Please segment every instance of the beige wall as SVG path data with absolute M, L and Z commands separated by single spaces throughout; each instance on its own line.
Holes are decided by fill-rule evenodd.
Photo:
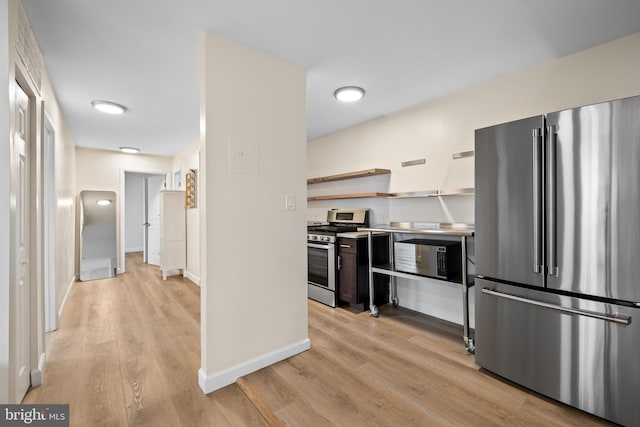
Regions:
M 199 380 L 203 391 L 209 392 L 235 381 L 238 377 L 307 349 L 307 315 L 305 219 L 306 147 L 306 71 L 211 34 L 204 34 L 201 43 L 201 139 L 204 143 L 202 187 L 205 197 L 201 206 L 201 230 L 203 241 L 201 308 L 202 353 Z M 285 194 L 295 194 L 298 210 L 285 211 Z M 244 155 L 233 156 L 241 150 Z
M 376 186 L 371 191 L 401 192 L 466 187 L 474 187 L 474 158 L 452 160 L 451 153 L 474 149 L 474 129 L 520 118 L 587 104 L 640 94 L 640 32 L 630 36 L 515 74 L 340 132 L 313 141 L 308 144 L 308 176 L 313 177 L 375 167 L 392 169 L 391 177 L 384 181 L 371 181 L 362 185 Z M 447 221 L 473 222 L 473 197 L 443 197 L 430 199 L 345 201 L 339 203 L 365 204 L 372 203 L 378 214 L 388 220 Z M 400 280 L 400 305 L 461 323 L 460 289 L 442 282 L 429 284 Z M 334 202 L 309 202 L 309 218 L 315 219 Z M 425 157 L 426 165 L 402 168 L 400 162 Z M 353 184 L 346 182 L 330 189 L 332 193 L 349 193 Z M 310 186 L 310 192 L 319 190 Z
M 475 129 L 506 121 L 582 105 L 639 94 L 640 84 L 638 73 L 640 66 L 640 32 L 633 35 L 512 75 L 340 132 L 310 142 L 308 149 L 308 173 L 310 177 L 375 167 L 391 168 L 392 172 L 388 190 L 393 191 L 413 191 L 443 188 L 473 187 L 473 161 L 453 161 L 450 153 L 473 149 Z M 425 157 L 427 165 L 404 168 L 399 167 L 402 161 Z
M 55 209 L 56 221 L 55 231 L 56 235 L 55 247 L 56 253 L 51 255 L 55 258 L 56 279 L 56 306 L 59 311 L 69 288 L 75 279 L 75 195 L 76 177 L 75 148 L 74 141 L 57 101 L 54 90 L 48 77 L 45 73 L 43 81 L 43 93 L 45 112 L 55 133 L 55 191 L 56 205 Z
M 201 280 L 200 265 L 200 208 L 198 205 L 194 208 L 186 209 L 186 249 L 187 247 L 185 276 L 195 283 L 199 285 Z M 174 156 L 172 170 L 174 171 L 181 170 L 182 189 L 185 189 L 185 176 L 189 169 L 200 170 L 200 156 L 201 146 L 200 139 L 197 139 L 184 148 Z
M 11 269 L 10 262 L 10 210 L 11 154 L 9 148 L 15 121 L 12 113 L 16 79 L 32 100 L 31 159 L 31 180 L 33 196 L 31 210 L 34 217 L 30 226 L 31 237 L 30 258 L 32 288 L 30 297 L 31 331 L 31 373 L 41 372 L 45 351 L 44 328 L 44 257 L 49 256 L 44 247 L 44 225 L 43 192 L 44 188 L 43 163 L 44 158 L 43 127 L 45 111 L 57 133 L 55 152 L 61 170 L 56 170 L 56 239 L 55 276 L 56 310 L 60 310 L 61 300 L 74 277 L 73 239 L 74 227 L 73 195 L 75 183 L 73 162 L 74 154 L 74 144 L 58 107 L 37 42 L 31 31 L 20 0 L 11 0 L 0 5 L 0 21 L 5 24 L 0 26 L 0 81 L 7 82 L 8 96 L 0 105 L 0 131 L 7 135 L 7 143 L 2 145 L 0 157 L 4 179 L 0 180 L 0 197 L 5 201 L 0 209 L 0 239 L 3 243 L 0 250 L 0 270 L 3 276 L 0 280 L 0 361 L 0 402 L 9 402 L 9 383 L 8 356 L 10 351 L 9 331 Z M 30 60 L 25 62 L 18 55 L 19 51 Z
M 123 243 L 123 232 L 124 211 L 121 207 L 124 200 L 123 194 L 124 188 L 124 171 L 132 172 L 162 174 L 167 174 L 168 183 L 172 182 L 169 177 L 171 173 L 172 159 L 168 157 L 139 154 L 128 154 L 119 152 L 81 148 L 76 148 L 76 201 L 81 191 L 86 190 L 115 191 L 117 195 L 116 207 L 117 215 L 117 233 L 118 261 L 119 271 L 123 271 L 124 260 L 122 255 Z M 76 247 L 80 246 L 76 238 Z
M 3 138 L 6 143 L 0 144 L 0 402 L 9 402 L 9 358 L 10 350 L 9 341 L 10 321 L 9 317 L 10 309 L 10 278 L 9 274 L 10 266 L 9 258 L 10 253 L 10 153 L 7 138 Z M 10 46 L 9 41 L 9 8 L 7 2 L 1 2 L 0 7 L 0 82 L 8 83 L 10 79 L 10 69 L 13 65 L 9 61 Z M 3 92 L 4 96 L 0 100 L 0 133 L 8 137 L 10 133 L 10 126 L 9 119 L 10 115 L 9 100 L 7 93 Z

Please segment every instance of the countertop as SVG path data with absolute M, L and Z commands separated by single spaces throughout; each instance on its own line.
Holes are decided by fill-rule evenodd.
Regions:
M 338 233 L 337 232 L 336 237 L 345 238 L 352 238 L 356 239 L 363 238 L 367 238 L 368 234 L 368 231 L 357 231 L 355 232 L 350 232 Z M 376 235 L 380 234 L 384 234 L 387 232 L 383 232 L 377 231 L 372 234 Z
M 473 236 L 475 230 L 473 224 L 455 223 L 418 222 L 392 222 L 389 224 L 380 224 L 359 228 L 357 233 L 364 232 L 365 234 L 369 231 L 376 232 L 392 232 L 435 235 L 462 236 Z

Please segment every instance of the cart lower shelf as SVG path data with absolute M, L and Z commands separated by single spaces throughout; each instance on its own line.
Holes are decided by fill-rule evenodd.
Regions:
M 373 274 L 379 274 L 388 275 L 393 279 L 390 288 L 390 300 L 396 308 L 399 304 L 399 300 L 397 294 L 397 288 L 396 277 L 413 280 L 437 280 L 460 284 L 462 292 L 463 318 L 463 339 L 466 350 L 470 353 L 475 353 L 475 347 L 473 339 L 470 336 L 468 291 L 469 287 L 473 286 L 473 282 L 468 282 L 467 271 L 467 237 L 473 235 L 473 232 L 461 233 L 458 231 L 454 231 L 450 234 L 460 238 L 462 249 L 462 258 L 461 273 L 460 277 L 447 280 L 435 278 L 394 270 L 393 265 L 393 246 L 395 233 L 412 234 L 420 234 L 422 238 L 431 233 L 425 230 L 400 229 L 393 227 L 378 227 L 374 228 L 363 228 L 358 231 L 368 231 L 369 247 L 369 263 L 370 287 L 373 282 Z M 392 263 L 388 265 L 383 265 L 373 266 L 371 248 L 372 236 L 374 232 L 388 232 L 392 236 L 389 240 L 390 244 L 390 251 Z M 371 298 L 369 307 L 371 317 L 379 317 L 380 313 Z M 432 233 L 436 235 L 448 234 L 444 230 L 440 229 Z

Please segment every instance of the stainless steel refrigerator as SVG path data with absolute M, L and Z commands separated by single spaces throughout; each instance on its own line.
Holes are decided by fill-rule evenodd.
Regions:
M 625 426 L 640 426 L 640 96 L 544 114 L 475 131 L 476 239 L 476 364 L 514 382 L 557 400 Z

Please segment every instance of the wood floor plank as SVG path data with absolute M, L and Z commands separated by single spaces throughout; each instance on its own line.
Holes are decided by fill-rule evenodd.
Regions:
M 266 426 L 270 424 L 260 412 L 272 414 L 271 424 L 281 423 L 287 426 L 559 426 L 608 426 L 607 422 L 514 385 L 480 369 L 464 348 L 460 326 L 400 308 L 381 307 L 381 318 L 372 318 L 365 312 L 328 307 L 313 301 L 308 301 L 310 350 L 241 378 L 251 399 L 236 383 L 205 396 L 199 388 L 197 374 L 200 364 L 200 287 L 176 275 L 163 281 L 158 267 L 143 263 L 141 253 L 127 254 L 127 273 L 111 279 L 75 283 L 58 331 L 48 334 L 44 384 L 29 391 L 24 403 L 70 403 L 71 426 Z
M 299 395 L 304 405 L 323 415 L 332 425 L 357 425 L 363 422 L 364 417 L 360 410 L 337 383 L 332 383 L 330 378 L 323 378 L 319 376 L 315 365 L 310 367 L 311 360 L 303 354 L 286 363 L 275 365 L 274 369 L 286 378 Z M 369 420 L 365 420 L 370 424 L 379 425 Z
M 458 425 L 451 416 L 444 417 L 424 405 L 419 405 L 410 400 L 406 399 L 405 393 L 394 393 L 387 385 L 370 381 L 362 372 L 361 368 L 355 370 L 342 367 L 339 359 L 334 351 L 319 348 L 312 363 L 316 368 L 323 367 L 318 371 L 323 377 L 330 378 L 332 371 L 336 371 L 333 375 L 341 379 L 339 388 L 349 395 L 355 406 L 359 408 L 364 420 L 375 420 L 378 425 L 393 425 L 420 426 L 426 423 L 453 426 Z
M 85 425 L 116 425 L 126 418 L 126 404 L 123 397 L 123 387 L 120 372 L 120 361 L 117 356 L 117 346 L 114 341 L 88 345 L 87 352 L 88 357 L 84 358 L 86 364 L 81 379 L 83 391 L 83 395 L 79 404 L 75 405 L 74 415 L 84 421 Z
M 175 425 L 179 424 L 179 418 L 172 405 L 167 405 L 165 396 L 170 395 L 170 390 L 166 389 L 161 379 L 161 374 L 154 363 L 152 354 L 143 354 L 134 357 L 130 357 L 123 361 L 122 372 L 122 379 L 124 387 L 124 397 L 127 409 L 128 424 L 132 426 L 147 425 L 151 426 L 160 424 Z
M 107 425 L 111 426 L 242 425 L 266 425 L 257 411 L 236 385 L 207 396 L 202 393 L 197 382 L 197 372 L 200 366 L 199 288 L 187 279 L 178 278 L 162 281 L 158 267 L 143 264 L 141 254 L 127 254 L 127 273 L 110 279 L 74 283 L 58 330 L 49 334 L 43 385 L 29 390 L 24 403 L 69 403 L 71 426 Z M 185 310 L 197 306 L 195 313 Z
M 299 427 L 313 426 L 316 427 L 331 427 L 336 425 L 332 423 L 322 414 L 317 412 L 301 401 L 296 401 L 279 410 L 276 414 L 283 422 L 286 426 Z
M 395 395 L 396 398 L 409 402 L 416 408 L 428 415 L 441 426 L 451 422 L 455 425 L 472 425 L 482 420 L 475 416 L 467 417 L 462 405 L 457 401 L 453 401 L 449 398 L 444 401 L 444 405 L 439 399 L 438 387 L 452 387 L 448 380 L 444 380 L 434 372 L 416 365 L 409 369 L 404 363 L 399 364 L 393 359 L 380 359 L 377 354 L 374 362 L 369 362 L 357 368 L 357 372 L 364 378 L 369 387 L 384 396 Z M 327 339 L 328 347 L 322 347 L 322 351 L 329 357 L 341 354 L 331 347 L 331 340 L 326 337 L 322 340 L 315 334 L 314 345 Z M 358 349 L 352 348 L 352 352 L 356 353 Z M 339 363 L 338 359 L 332 363 Z
M 217 391 L 208 395 L 204 395 L 201 390 L 195 388 L 185 392 L 176 393 L 169 396 L 168 402 L 180 416 L 179 423 L 173 425 L 190 426 L 243 426 L 247 425 L 268 426 L 255 408 L 235 384 Z
M 277 417 L 271 408 L 249 383 L 243 378 L 239 378 L 236 382 L 239 387 L 252 404 L 258 411 L 270 427 L 285 427 L 281 420 Z
M 285 380 L 271 365 L 254 373 L 250 375 L 251 380 L 251 384 L 255 390 L 259 390 L 262 396 L 268 396 L 269 407 L 273 412 L 277 413 L 284 408 L 286 408 L 298 401 L 299 395 L 295 389 L 290 385 L 289 381 Z M 248 377 L 243 378 L 245 381 Z
M 213 417 L 208 419 L 203 426 L 246 426 L 250 427 L 257 426 L 268 426 L 268 424 L 235 383 L 211 394 L 209 401 L 212 407 L 212 411 Z

